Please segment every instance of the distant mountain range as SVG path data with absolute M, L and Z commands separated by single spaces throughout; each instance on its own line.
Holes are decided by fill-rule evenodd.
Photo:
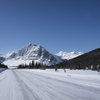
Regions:
M 67 59 L 68 60 L 79 56 L 83 54 L 83 52 L 74 52 L 76 51 L 70 52 L 66 52 L 60 51 L 60 52 L 56 54 L 58 56 L 62 58 L 63 59 Z
M 0 55 L 0 62 L 6 65 L 11 66 L 17 66 L 21 64 L 28 64 L 32 62 L 33 60 L 38 63 L 42 63 L 47 65 L 51 65 L 60 63 L 60 62 L 64 61 L 64 59 L 68 60 L 83 54 L 82 52 L 74 53 L 76 52 L 69 52 L 69 53 L 61 51 L 59 53 L 55 54 L 56 55 L 50 53 L 43 47 L 42 46 L 31 43 L 28 44 L 28 45 L 19 50 L 10 52 L 4 55 Z

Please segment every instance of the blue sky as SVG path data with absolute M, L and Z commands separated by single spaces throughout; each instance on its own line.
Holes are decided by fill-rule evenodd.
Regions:
M 15 50 L 20 48 L 26 45 L 30 42 L 32 42 L 36 44 L 39 44 L 46 48 L 46 49 L 52 53 L 56 53 L 59 51 L 80 51 L 87 52 L 93 49 L 98 48 L 100 47 L 100 0 L 0 0 L 0 53 L 3 54 L 8 52 L 9 51 Z

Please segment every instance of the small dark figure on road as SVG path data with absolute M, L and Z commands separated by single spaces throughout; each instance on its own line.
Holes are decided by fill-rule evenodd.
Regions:
M 100 72 L 100 65 L 97 65 L 97 71 Z
M 66 74 L 66 69 L 64 67 L 64 71 Z
M 58 67 L 55 67 L 55 71 L 58 71 L 57 68 Z

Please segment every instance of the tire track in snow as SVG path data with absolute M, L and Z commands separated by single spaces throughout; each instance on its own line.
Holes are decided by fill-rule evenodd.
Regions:
M 32 90 L 19 76 L 17 72 L 13 70 L 14 71 L 12 71 L 14 76 L 15 76 L 16 81 L 18 82 L 21 89 L 22 93 L 24 97 L 24 100 L 41 100 L 41 98 L 34 92 Z
M 38 88 L 38 92 L 43 91 L 41 92 L 42 93 L 42 97 L 41 96 L 41 93 L 40 95 L 40 97 L 44 99 L 43 100 L 63 100 L 61 96 L 63 96 L 63 97 L 68 99 L 69 100 L 73 100 L 75 97 L 69 93 L 67 94 L 69 95 L 64 94 L 66 93 L 62 91 L 64 90 L 60 90 L 56 85 L 55 83 L 55 86 L 52 84 L 46 81 L 42 80 L 41 81 L 41 77 L 39 78 L 37 78 L 34 74 L 33 79 L 31 76 L 32 80 L 31 81 L 29 76 L 27 76 L 28 74 L 27 73 L 23 73 L 23 71 L 17 71 L 19 70 L 15 71 L 18 72 L 16 73 L 20 75 L 18 76 L 23 76 L 25 79 L 26 80 L 29 82 L 31 82 L 31 85 L 32 83 L 34 87 L 35 86 L 37 90 Z M 44 97 L 43 97 L 43 93 L 45 93 L 45 95 L 44 96 L 47 98 L 49 99 L 46 99 Z

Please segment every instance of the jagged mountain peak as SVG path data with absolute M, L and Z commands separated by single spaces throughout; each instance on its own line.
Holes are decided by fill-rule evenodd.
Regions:
M 30 43 L 26 46 L 25 47 L 31 48 L 32 47 L 36 47 L 36 46 L 40 47 L 42 46 L 32 43 Z

